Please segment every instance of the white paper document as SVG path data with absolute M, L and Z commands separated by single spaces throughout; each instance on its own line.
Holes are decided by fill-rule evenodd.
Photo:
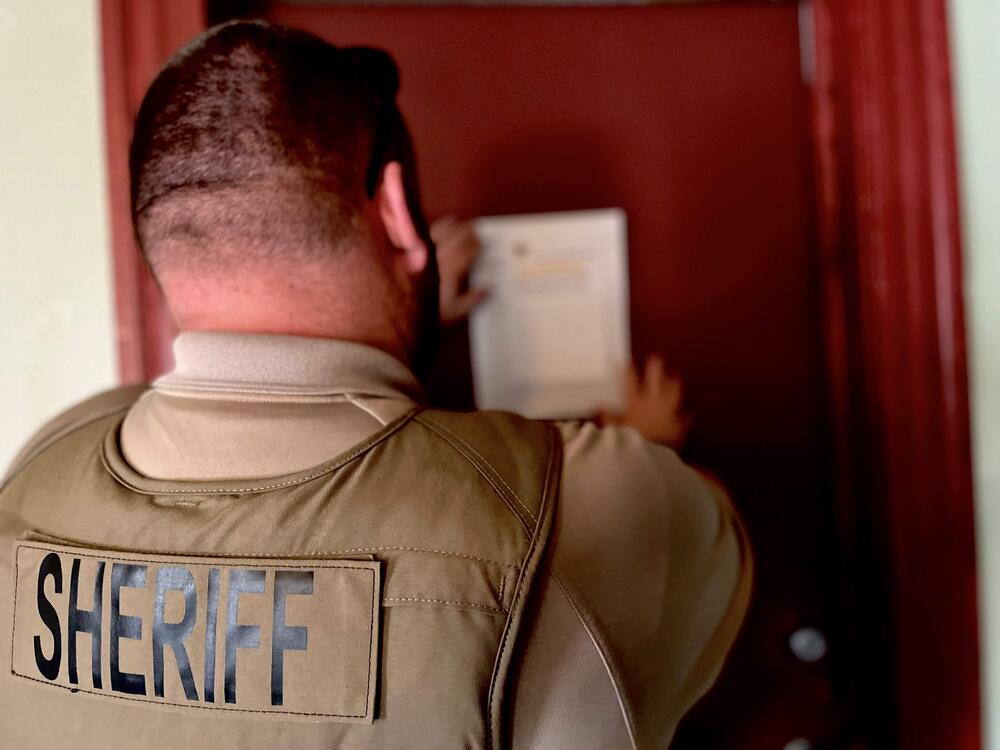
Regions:
M 593 416 L 600 408 L 621 409 L 623 400 L 622 372 L 630 358 L 628 298 L 626 217 L 620 208 L 588 211 L 480 218 L 473 225 L 483 247 L 469 278 L 472 285 L 489 289 L 489 298 L 474 311 L 469 322 L 475 395 L 478 408 L 513 411 L 532 418 L 579 418 Z

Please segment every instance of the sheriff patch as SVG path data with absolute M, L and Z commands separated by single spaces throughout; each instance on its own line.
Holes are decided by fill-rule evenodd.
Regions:
M 380 591 L 379 563 L 368 560 L 223 558 L 131 554 L 26 541 L 14 544 L 14 597 L 11 671 L 21 678 L 114 700 L 140 701 L 187 708 L 277 714 L 305 719 L 368 723 L 373 721 L 376 689 Z

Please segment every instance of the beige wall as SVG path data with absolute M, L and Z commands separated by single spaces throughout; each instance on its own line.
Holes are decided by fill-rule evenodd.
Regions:
M 973 430 L 979 572 L 981 639 L 983 658 L 983 696 L 986 748 L 1000 750 L 1000 301 L 1000 107 L 1000 0 L 951 0 L 951 32 L 963 199 L 963 220 L 966 306 Z
M 112 295 L 110 276 L 100 75 L 98 0 L 0 0 L 0 421 L 0 464 L 5 468 L 16 449 L 42 421 L 83 396 L 114 384 L 115 376 Z

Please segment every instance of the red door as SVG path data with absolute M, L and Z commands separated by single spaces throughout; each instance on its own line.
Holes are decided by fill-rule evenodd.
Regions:
M 266 15 L 277 21 L 309 29 L 338 44 L 378 45 L 394 53 L 402 72 L 401 106 L 413 128 L 427 210 L 432 217 L 451 211 L 466 216 L 622 206 L 629 216 L 632 340 L 638 358 L 659 351 L 685 376 L 695 424 L 689 458 L 718 472 L 730 487 L 750 530 L 757 560 L 757 591 L 745 631 L 718 689 L 682 731 L 677 747 L 778 748 L 799 737 L 828 741 L 840 730 L 835 718 L 852 712 L 851 696 L 834 687 L 842 648 L 834 545 L 829 537 L 831 471 L 825 444 L 821 309 L 818 292 L 808 93 L 800 73 L 798 14 L 793 5 L 567 9 L 485 9 L 475 8 L 339 9 L 274 3 Z M 455 379 L 462 369 L 462 331 L 453 336 L 446 376 L 436 379 L 433 396 L 454 406 L 467 406 L 468 378 Z M 807 666 L 786 645 L 793 632 L 807 626 L 818 628 L 831 642 L 829 658 Z

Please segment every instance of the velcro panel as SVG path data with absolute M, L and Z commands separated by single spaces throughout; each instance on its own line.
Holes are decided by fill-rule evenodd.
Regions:
M 130 700 L 200 712 L 211 710 L 339 722 L 372 723 L 378 670 L 380 562 L 363 560 L 206 557 L 136 554 L 24 541 L 14 544 L 11 672 L 18 677 L 58 688 L 90 694 L 104 700 Z
M 518 565 L 474 557 L 470 555 L 452 552 L 423 550 L 411 551 L 380 551 L 386 564 L 383 602 L 384 606 L 436 606 L 471 610 L 506 617 L 519 572 Z

